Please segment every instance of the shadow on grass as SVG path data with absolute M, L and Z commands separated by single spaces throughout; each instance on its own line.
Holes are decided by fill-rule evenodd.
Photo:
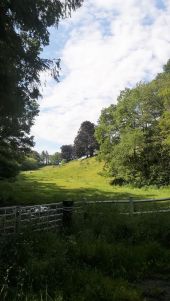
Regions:
M 24 176 L 18 181 L 12 183 L 5 181 L 0 183 L 0 206 L 17 205 L 42 204 L 59 202 L 64 200 L 71 199 L 75 201 L 97 201 L 102 200 L 102 201 L 114 199 L 114 200 L 127 199 L 131 198 L 136 199 L 149 198 L 153 197 L 153 193 L 152 195 L 146 192 L 141 192 L 141 194 L 135 194 L 135 192 L 127 192 L 125 187 L 120 187 L 121 191 L 106 192 L 99 189 L 94 188 L 87 188 L 81 187 L 77 189 L 68 189 L 62 186 L 58 186 L 54 183 L 45 183 L 39 182 L 35 180 L 31 180 Z

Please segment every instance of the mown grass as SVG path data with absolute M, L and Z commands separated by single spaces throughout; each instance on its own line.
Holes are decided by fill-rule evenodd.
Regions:
M 1 205 L 24 204 L 33 204 L 57 202 L 68 199 L 72 199 L 77 201 L 90 200 L 124 199 L 131 197 L 135 199 L 147 198 L 170 197 L 170 187 L 163 188 L 151 187 L 136 188 L 128 186 L 112 186 L 109 184 L 110 178 L 103 176 L 103 163 L 96 160 L 96 158 L 92 158 L 81 161 L 73 161 L 61 167 L 55 166 L 45 167 L 35 171 L 22 172 L 15 181 L 8 180 L 4 181 L 0 181 L 0 201 Z

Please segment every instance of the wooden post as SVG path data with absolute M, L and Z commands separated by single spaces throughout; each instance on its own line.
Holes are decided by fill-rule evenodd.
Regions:
M 6 209 L 5 209 L 3 223 L 3 231 L 5 234 L 6 230 Z
M 65 200 L 67 201 L 63 201 L 63 227 L 69 228 L 71 226 L 72 222 L 72 216 L 74 204 L 75 203 L 71 200 Z
M 134 214 L 134 203 L 132 197 L 130 197 L 129 200 L 129 212 L 131 216 Z
M 19 233 L 20 229 L 21 215 L 21 209 L 18 205 L 16 208 L 16 233 Z

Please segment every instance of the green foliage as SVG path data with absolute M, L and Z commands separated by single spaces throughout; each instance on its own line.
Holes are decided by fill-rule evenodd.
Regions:
M 67 161 L 65 162 L 68 162 L 72 160 L 73 160 L 74 156 L 74 147 L 71 145 L 62 145 L 61 148 L 61 158 L 65 160 Z
M 163 67 L 163 71 L 166 73 L 170 73 L 170 58 L 165 65 Z
M 61 162 L 61 166 L 64 166 L 67 162 L 67 160 L 66 159 L 62 159 Z
M 33 150 L 30 152 L 30 156 L 36 160 L 40 165 L 41 162 L 41 155 L 36 151 Z
M 60 19 L 64 18 L 70 15 L 71 11 L 74 10 L 81 5 L 82 0 L 71 1 L 46 1 L 40 0 L 20 1 L 22 0 L 11 1 L 1 0 L 0 35 L 0 98 L 1 102 L 0 111 L 0 147 L 7 150 L 6 160 L 10 159 L 7 154 L 12 151 L 14 156 L 17 161 L 21 154 L 23 155 L 34 145 L 32 136 L 30 136 L 30 129 L 34 122 L 34 118 L 39 113 L 37 100 L 40 95 L 39 89 L 40 81 L 40 72 L 45 70 L 50 69 L 54 78 L 58 81 L 59 71 L 59 60 L 53 60 L 45 59 L 40 56 L 43 47 L 49 44 L 49 26 L 58 25 Z M 7 175 L 5 171 L 4 177 Z
M 154 280 L 156 276 L 163 280 L 164 278 L 169 279 L 170 273 L 170 245 L 165 243 L 165 238 L 170 228 L 170 224 L 169 213 L 162 215 L 161 214 L 129 217 L 117 214 L 111 207 L 108 208 L 101 206 L 86 208 L 82 215 L 74 215 L 73 223 L 70 231 L 70 235 L 58 232 L 53 232 L 33 233 L 28 231 L 15 237 L 1 238 L 0 243 L 0 297 L 2 301 L 16 300 L 45 301 L 57 300 L 64 301 L 90 300 L 99 301 L 143 301 L 145 292 L 149 287 L 143 288 L 140 284 L 144 281 Z M 157 285 L 157 294 L 163 289 Z
M 61 153 L 57 152 L 52 155 L 50 155 L 50 163 L 53 165 L 59 165 L 59 164 L 61 161 Z
M 30 151 L 27 156 L 26 156 L 22 159 L 20 169 L 24 171 L 33 170 L 34 170 L 38 169 L 41 165 L 42 164 L 41 159 L 41 155 L 36 151 Z
M 40 155 L 40 163 L 43 165 L 49 165 L 50 163 L 50 154 L 49 156 L 48 151 L 45 151 L 43 150 Z
M 20 167 L 18 163 L 15 160 L 11 159 L 7 159 L 4 155 L 3 157 L 0 153 L 0 179 L 4 178 L 4 177 L 6 178 L 15 177 L 18 173 L 20 169 Z
M 37 160 L 31 157 L 26 157 L 24 161 L 22 162 L 21 169 L 25 171 L 29 170 L 33 170 L 38 169 L 40 165 L 39 164 Z
M 94 155 L 95 150 L 99 149 L 98 148 L 98 144 L 94 135 L 95 131 L 95 125 L 89 121 L 84 121 L 81 125 L 77 135 L 74 141 L 74 148 L 76 157 L 80 158 L 80 157 L 84 156 L 91 157 Z
M 96 157 L 86 159 L 70 161 L 62 166 L 48 166 L 32 171 L 23 172 L 15 179 L 15 183 L 10 180 L 4 180 L 0 181 L 0 203 L 4 205 L 27 204 L 37 204 L 59 202 L 70 198 L 76 201 L 93 200 L 108 200 L 112 199 L 116 200 L 123 199 L 129 199 L 129 197 L 133 197 L 134 199 L 161 198 L 169 197 L 170 193 L 170 187 L 163 187 L 158 190 L 157 187 L 150 187 L 146 186 L 142 188 L 135 188 L 128 185 L 122 187 L 117 185 L 112 186 L 109 184 L 112 179 L 105 175 L 103 177 L 103 162 L 99 162 Z
M 157 82 L 159 86 L 159 94 L 162 99 L 163 99 L 164 105 L 164 111 L 159 121 L 160 131 L 161 129 L 161 134 L 163 138 L 163 143 L 166 145 L 170 146 L 170 90 L 169 86 L 170 80 L 170 72 L 165 72 L 163 73 L 158 75 L 157 80 Z M 167 66 L 169 69 L 169 63 L 170 61 L 169 60 Z M 166 68 L 165 69 L 166 71 Z
M 100 146 L 100 158 L 105 160 L 111 174 L 115 179 L 122 178 L 125 182 L 140 186 L 145 185 L 150 185 L 155 184 L 159 186 L 164 185 L 168 185 L 170 181 L 169 171 L 170 167 L 170 148 L 169 141 L 170 137 L 169 108 L 169 98 L 170 92 L 169 88 L 170 78 L 169 73 L 167 72 L 158 75 L 156 79 L 149 83 L 139 83 L 134 89 L 126 89 L 120 93 L 117 105 L 112 105 L 102 111 L 97 129 L 95 134 Z

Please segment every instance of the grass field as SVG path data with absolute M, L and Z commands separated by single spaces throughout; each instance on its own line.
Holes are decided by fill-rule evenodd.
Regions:
M 110 179 L 103 176 L 103 163 L 96 160 L 96 158 L 92 158 L 79 161 L 79 160 L 68 163 L 63 166 L 52 166 L 40 168 L 39 170 L 34 171 L 22 172 L 15 181 L 8 180 L 4 181 L 0 181 L 0 205 L 25 204 L 35 204 L 56 202 L 68 199 L 71 199 L 79 201 L 90 200 L 125 199 L 132 197 L 135 199 L 147 198 L 170 197 L 170 187 L 163 188 L 149 187 L 144 187 L 140 189 L 127 186 L 111 186 L 109 183 Z
M 170 301 L 170 295 L 170 213 L 153 215 L 125 216 L 121 215 L 107 207 L 94 207 L 89 209 L 82 215 L 76 215 L 70 227 L 65 229 L 61 232 L 51 232 L 41 231 L 37 233 L 28 230 L 21 235 L 4 237 L 2 236 L 0 240 L 0 300 L 5 301 Z
M 170 301 L 170 213 L 138 215 L 126 215 L 118 214 L 118 208 L 112 211 L 110 206 L 100 204 L 85 207 L 80 214 L 75 213 L 69 228 L 64 226 L 60 232 L 41 231 L 37 233 L 28 228 L 20 235 L 6 237 L 2 235 L 0 241 L 0 301 L 84 301 L 88 300 L 99 301 Z M 79 200 L 96 200 L 119 199 L 133 197 L 134 199 L 166 197 L 170 197 L 170 187 L 158 189 L 154 187 L 144 187 L 139 189 L 128 186 L 113 186 L 109 184 L 110 179 L 103 176 L 103 164 L 94 158 L 81 161 L 73 161 L 61 167 L 45 167 L 35 171 L 24 172 L 19 175 L 15 181 L 0 181 L 0 195 L 1 205 L 26 204 L 32 204 L 56 202 L 68 199 Z

